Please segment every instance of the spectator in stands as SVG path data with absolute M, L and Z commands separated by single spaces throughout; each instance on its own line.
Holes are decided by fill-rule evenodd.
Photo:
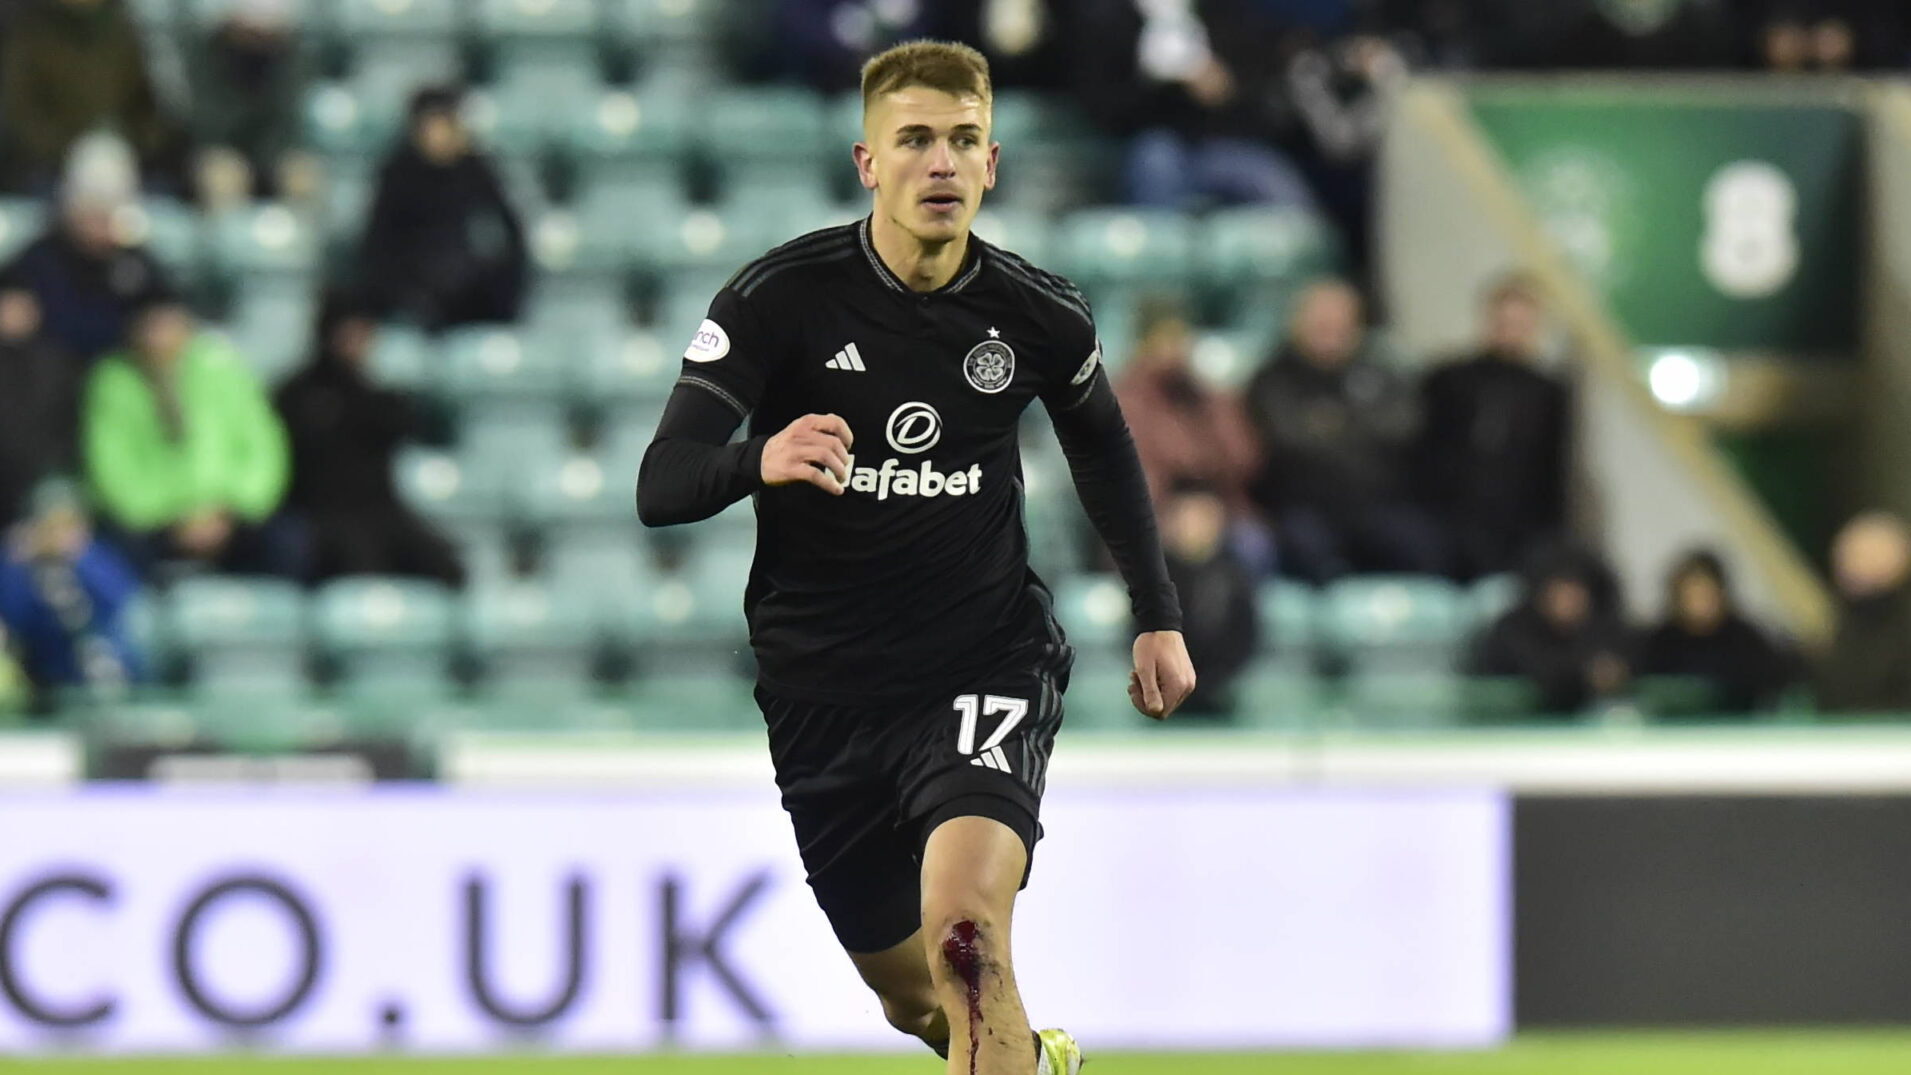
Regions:
M 73 466 L 80 367 L 40 333 L 40 309 L 32 293 L 12 280 L 0 279 L 0 530 L 16 521 L 25 507 L 27 496 L 40 481 Z
M 1259 369 L 1246 387 L 1246 408 L 1265 460 L 1255 493 L 1275 525 L 1284 572 L 1318 583 L 1352 572 L 1440 572 L 1445 564 L 1439 528 L 1407 492 L 1407 456 L 1415 422 L 1412 394 L 1402 380 L 1367 351 L 1360 295 L 1343 280 L 1320 280 L 1308 286 L 1296 301 L 1288 340 Z
M 1839 605 L 1834 639 L 1817 672 L 1817 699 L 1821 709 L 1831 712 L 1901 713 L 1911 709 L 1911 584 L 1911 537 L 1901 519 L 1884 512 L 1868 512 L 1855 518 L 1835 537 L 1831 561 Z
M 520 220 L 490 159 L 476 148 L 460 113 L 460 96 L 451 89 L 432 88 L 419 91 L 410 102 L 408 137 L 383 164 L 360 256 L 361 280 L 381 315 L 405 317 L 433 330 L 471 323 L 508 322 L 518 317 L 527 284 L 527 252 Z
M 1223 716 L 1235 709 L 1234 684 L 1255 652 L 1260 632 L 1255 578 L 1227 543 L 1228 509 L 1218 489 L 1197 479 L 1181 478 L 1173 486 L 1161 508 L 1167 568 L 1182 602 L 1184 638 L 1200 672 L 1199 685 L 1183 706 L 1183 712 Z
M 285 0 L 231 0 L 228 12 L 195 40 L 186 68 L 192 78 L 192 129 L 199 147 L 196 167 L 199 198 L 210 209 L 224 208 L 254 195 L 304 199 L 314 194 L 317 184 L 317 159 L 301 148 L 304 98 L 311 74 L 308 54 L 299 41 Z
M 1486 299 L 1484 339 L 1478 352 L 1430 372 L 1422 384 L 1422 433 L 1418 461 L 1423 470 L 1421 486 L 1447 531 L 1457 574 L 1464 580 L 1515 569 L 1533 547 L 1566 534 L 1573 413 L 1572 391 L 1566 382 L 1540 368 L 1545 313 L 1535 286 L 1516 274 L 1494 284 Z
M 429 429 L 431 417 L 406 395 L 377 386 L 367 366 L 378 327 L 370 311 L 343 294 L 327 295 L 317 319 L 311 357 L 278 391 L 275 402 L 289 434 L 292 453 L 292 480 L 288 504 L 303 516 L 311 531 L 315 578 L 322 580 L 353 574 L 417 575 L 460 587 L 465 574 L 453 547 L 403 503 L 393 483 L 393 459 L 402 442 Z
M 138 30 L 123 0 L 29 0 L 12 18 L 0 50 L 0 140 L 5 143 L 9 187 L 18 193 L 41 194 L 51 189 L 70 150 L 84 134 L 110 128 L 131 143 L 143 168 L 160 180 L 175 172 L 183 140 L 160 106 Z
M 1298 157 L 1324 210 L 1340 229 L 1357 275 L 1364 269 L 1369 253 L 1373 162 L 1395 93 L 1408 79 L 1408 62 L 1386 37 L 1376 34 L 1354 34 L 1300 50 L 1286 68 L 1287 84 L 1306 134 L 1306 151 Z
M 933 34 L 936 4 L 874 0 L 775 0 L 771 21 L 775 36 L 761 43 L 773 76 L 797 81 L 828 93 L 858 89 L 863 61 L 901 41 Z
M 163 562 L 186 561 L 227 571 L 301 577 L 304 566 L 303 542 L 293 526 L 276 515 L 288 483 L 286 434 L 255 375 L 216 337 L 198 333 L 191 314 L 179 301 L 160 297 L 136 313 L 127 350 L 107 356 L 95 367 L 86 389 L 81 431 L 88 475 L 97 502 L 138 565 L 149 571 Z
M 1619 608 L 1616 582 L 1609 568 L 1588 552 L 1564 547 L 1546 548 L 1535 554 L 1526 572 L 1520 603 L 1491 624 L 1473 645 L 1464 669 L 1471 675 L 1519 678 L 1533 687 L 1541 713 L 1569 714 L 1581 711 L 1595 701 L 1621 695 L 1631 679 L 1626 632 Z
M 128 148 L 112 136 L 96 134 L 75 144 L 62 184 L 59 221 L 16 256 L 4 275 L 31 290 L 39 302 L 43 327 L 48 338 L 86 364 L 124 339 L 127 314 L 133 307 L 168 289 L 162 270 L 143 247 L 127 240 L 121 227 L 122 215 L 133 208 L 138 191 L 136 170 Z
M 64 481 L 49 481 L 36 490 L 28 517 L 8 532 L 0 569 L 0 622 L 12 637 L 29 679 L 39 690 L 83 686 L 107 696 L 142 678 L 142 663 L 126 621 L 126 609 L 141 587 L 136 573 L 109 545 L 95 538 L 77 488 Z
M 1280 144 L 1294 128 L 1280 74 L 1287 50 L 1285 28 L 1269 5 L 1247 0 L 1081 0 L 1075 39 L 1078 97 L 1102 127 L 1129 139 L 1125 189 L 1130 203 L 1148 207 L 1193 208 L 1209 202 L 1311 205 L 1314 200 L 1305 180 Z
M 1188 479 L 1206 483 L 1216 490 L 1228 508 L 1235 548 L 1252 564 L 1264 567 L 1271 553 L 1248 492 L 1257 468 L 1257 447 L 1238 401 L 1200 380 L 1191 366 L 1193 331 L 1179 302 L 1160 298 L 1143 301 L 1137 314 L 1137 348 L 1115 381 L 1115 389 L 1128 421 L 1154 502 L 1163 503 L 1174 484 Z
M 1665 620 L 1643 637 L 1637 668 L 1641 676 L 1683 677 L 1703 681 L 1709 690 L 1709 712 L 1742 713 L 1772 707 L 1794 678 L 1794 662 L 1788 653 L 1738 611 L 1727 572 L 1719 555 L 1709 550 L 1696 550 L 1678 559 L 1668 576 Z

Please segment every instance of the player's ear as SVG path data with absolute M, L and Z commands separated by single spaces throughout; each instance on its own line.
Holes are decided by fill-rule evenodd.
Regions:
M 873 152 L 865 142 L 856 142 L 852 148 L 852 154 L 856 164 L 861 185 L 866 189 L 876 190 L 877 182 L 873 167 Z
M 992 141 L 989 146 L 984 184 L 984 189 L 993 189 L 996 185 L 998 164 L 1001 147 L 999 143 Z

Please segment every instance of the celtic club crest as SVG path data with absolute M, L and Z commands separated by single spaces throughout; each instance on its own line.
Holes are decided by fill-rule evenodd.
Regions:
M 964 376 L 972 387 L 981 392 L 991 394 L 998 393 L 1008 386 L 1014 374 L 1014 353 L 1008 344 L 993 339 L 977 344 L 966 356 L 964 362 Z

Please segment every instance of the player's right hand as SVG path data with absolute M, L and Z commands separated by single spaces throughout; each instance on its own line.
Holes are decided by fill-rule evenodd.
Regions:
M 849 456 L 853 435 L 845 420 L 834 414 L 810 414 L 797 419 L 767 442 L 762 453 L 761 474 L 764 485 L 776 486 L 808 482 L 836 496 L 845 492 L 849 476 Z

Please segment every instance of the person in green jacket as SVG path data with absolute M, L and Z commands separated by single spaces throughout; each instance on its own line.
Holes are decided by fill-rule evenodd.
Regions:
M 162 561 L 184 560 L 231 572 L 302 576 L 304 552 L 295 524 L 275 516 L 289 484 L 287 436 L 258 379 L 220 338 L 198 333 L 190 311 L 169 296 L 146 305 L 133 316 L 127 349 L 104 356 L 89 378 L 83 407 L 82 436 L 88 480 L 101 512 L 135 561 L 148 569 Z

